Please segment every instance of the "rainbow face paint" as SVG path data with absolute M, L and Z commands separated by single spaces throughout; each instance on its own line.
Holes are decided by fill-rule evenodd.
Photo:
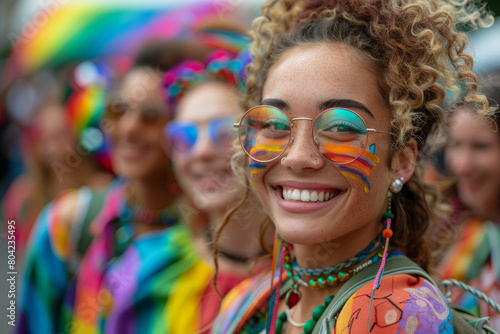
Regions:
M 252 144 L 252 148 L 249 153 L 253 157 L 260 158 L 258 157 L 267 156 L 271 152 L 281 152 L 283 145 L 287 144 L 288 140 L 277 140 L 256 138 Z M 253 179 L 256 174 L 261 172 L 267 168 L 267 164 L 257 162 L 249 158 L 249 168 L 252 185 L 255 190 Z
M 249 159 L 249 169 L 251 182 L 254 189 L 256 190 L 256 188 L 253 180 L 255 175 L 261 172 L 267 168 L 267 164 L 265 164 L 252 161 L 254 160 Z
M 372 151 L 375 152 L 375 144 L 371 144 L 369 151 L 364 151 L 356 160 L 344 165 L 338 165 L 339 169 L 344 176 L 360 182 L 363 185 L 365 193 L 370 191 L 371 187 L 367 177 L 369 176 L 372 170 L 380 161 L 379 157 L 375 155 Z M 345 145 L 339 145 L 328 143 L 325 146 L 326 153 L 323 155 L 336 155 L 335 159 L 338 161 L 346 160 L 350 159 L 350 156 L 359 154 L 360 149 Z

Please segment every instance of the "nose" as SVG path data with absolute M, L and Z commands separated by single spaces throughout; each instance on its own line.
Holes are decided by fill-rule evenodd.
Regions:
M 126 136 L 133 136 L 137 134 L 141 129 L 141 121 L 139 112 L 130 110 L 125 113 L 120 119 L 117 125 L 118 131 L 121 135 Z
M 322 168 L 326 162 L 323 157 L 319 152 L 312 136 L 312 132 L 313 120 L 309 118 L 296 118 L 292 120 L 291 141 L 282 156 L 287 158 L 283 160 L 283 165 L 297 172 L 311 171 Z
M 473 158 L 471 150 L 467 148 L 462 148 L 458 150 L 456 149 L 448 154 L 451 172 L 457 176 L 467 175 L 473 171 L 474 158 Z
M 214 145 L 209 138 L 206 129 L 200 130 L 198 137 L 193 147 L 190 152 L 190 157 L 198 159 L 208 160 L 214 157 L 217 153 Z

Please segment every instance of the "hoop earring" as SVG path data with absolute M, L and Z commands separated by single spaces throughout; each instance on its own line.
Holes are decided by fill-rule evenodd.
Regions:
M 284 167 L 284 161 L 286 158 L 286 156 L 285 156 L 281 159 L 281 163 Z
M 402 190 L 403 186 L 402 180 L 403 182 L 404 178 L 404 177 L 399 178 L 401 179 L 395 179 L 392 183 L 390 187 L 390 191 L 393 193 L 398 193 Z

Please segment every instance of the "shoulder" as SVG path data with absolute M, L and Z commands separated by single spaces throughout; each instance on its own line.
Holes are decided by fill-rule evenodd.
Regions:
M 488 257 L 484 255 L 488 253 L 488 245 L 492 236 L 500 235 L 500 226 L 497 224 L 491 224 L 487 221 L 474 218 L 466 221 L 460 226 L 460 233 L 457 240 L 447 251 L 438 268 L 439 273 L 444 279 L 453 278 L 466 282 L 479 276 L 482 268 L 488 263 Z
M 248 320 L 256 315 L 261 307 L 266 307 L 269 296 L 271 280 L 271 274 L 267 272 L 244 280 L 231 290 L 223 299 L 221 307 L 221 311 L 213 326 L 212 333 L 232 333 L 245 324 Z
M 375 292 L 370 311 L 370 302 L 373 286 L 373 282 L 368 283 L 351 296 L 340 312 L 337 320 L 336 331 L 340 333 L 347 329 L 353 332 L 366 332 L 366 327 L 370 325 L 370 332 L 377 333 L 387 333 L 404 331 L 410 333 L 430 332 L 437 333 L 453 333 L 452 317 L 450 308 L 444 296 L 435 285 L 422 278 L 404 274 L 383 277 L 379 288 Z
M 83 231 L 84 228 L 88 230 L 88 224 L 87 220 L 92 220 L 103 205 L 101 200 L 98 204 L 99 208 L 95 208 L 93 199 L 98 197 L 102 199 L 104 192 L 98 193 L 85 186 L 78 189 L 72 189 L 61 192 L 47 207 L 46 228 L 52 245 L 61 258 L 66 258 L 74 252 L 82 234 L 88 234 L 88 231 Z

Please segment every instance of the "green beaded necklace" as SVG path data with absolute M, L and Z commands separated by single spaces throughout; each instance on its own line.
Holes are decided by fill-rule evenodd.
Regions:
M 298 302 L 302 296 L 299 290 L 299 284 L 309 288 L 316 288 L 331 287 L 347 281 L 354 275 L 369 265 L 377 262 L 381 259 L 384 246 L 377 243 L 372 246 L 369 251 L 365 250 L 359 253 L 353 258 L 348 260 L 350 266 L 343 267 L 343 271 L 334 272 L 332 271 L 326 278 L 320 277 L 316 279 L 311 279 L 308 283 L 302 280 L 300 276 L 294 273 L 292 257 L 291 256 L 292 245 L 283 240 L 282 249 L 284 258 L 284 267 L 287 271 L 287 277 L 293 281 L 291 288 L 286 294 L 285 305 L 286 303 L 286 310 L 278 315 L 276 322 L 276 334 L 281 334 L 284 328 L 284 324 L 287 322 L 296 327 L 303 327 L 304 334 L 311 334 L 319 319 L 334 297 L 333 295 L 326 298 L 324 305 L 317 306 L 313 311 L 312 318 L 304 323 L 297 323 L 291 319 L 289 312 Z M 352 265 L 362 262 L 356 268 L 351 269 Z M 364 251 L 366 256 L 362 256 L 362 260 L 357 260 Z
M 311 334 L 314 328 L 324 312 L 329 305 L 332 301 L 335 295 L 331 295 L 325 298 L 324 305 L 319 305 L 314 309 L 312 314 L 312 318 L 305 322 L 303 325 L 304 334 Z M 275 334 L 281 334 L 283 330 L 284 325 L 289 319 L 286 312 L 281 312 L 277 319 L 276 330 Z

